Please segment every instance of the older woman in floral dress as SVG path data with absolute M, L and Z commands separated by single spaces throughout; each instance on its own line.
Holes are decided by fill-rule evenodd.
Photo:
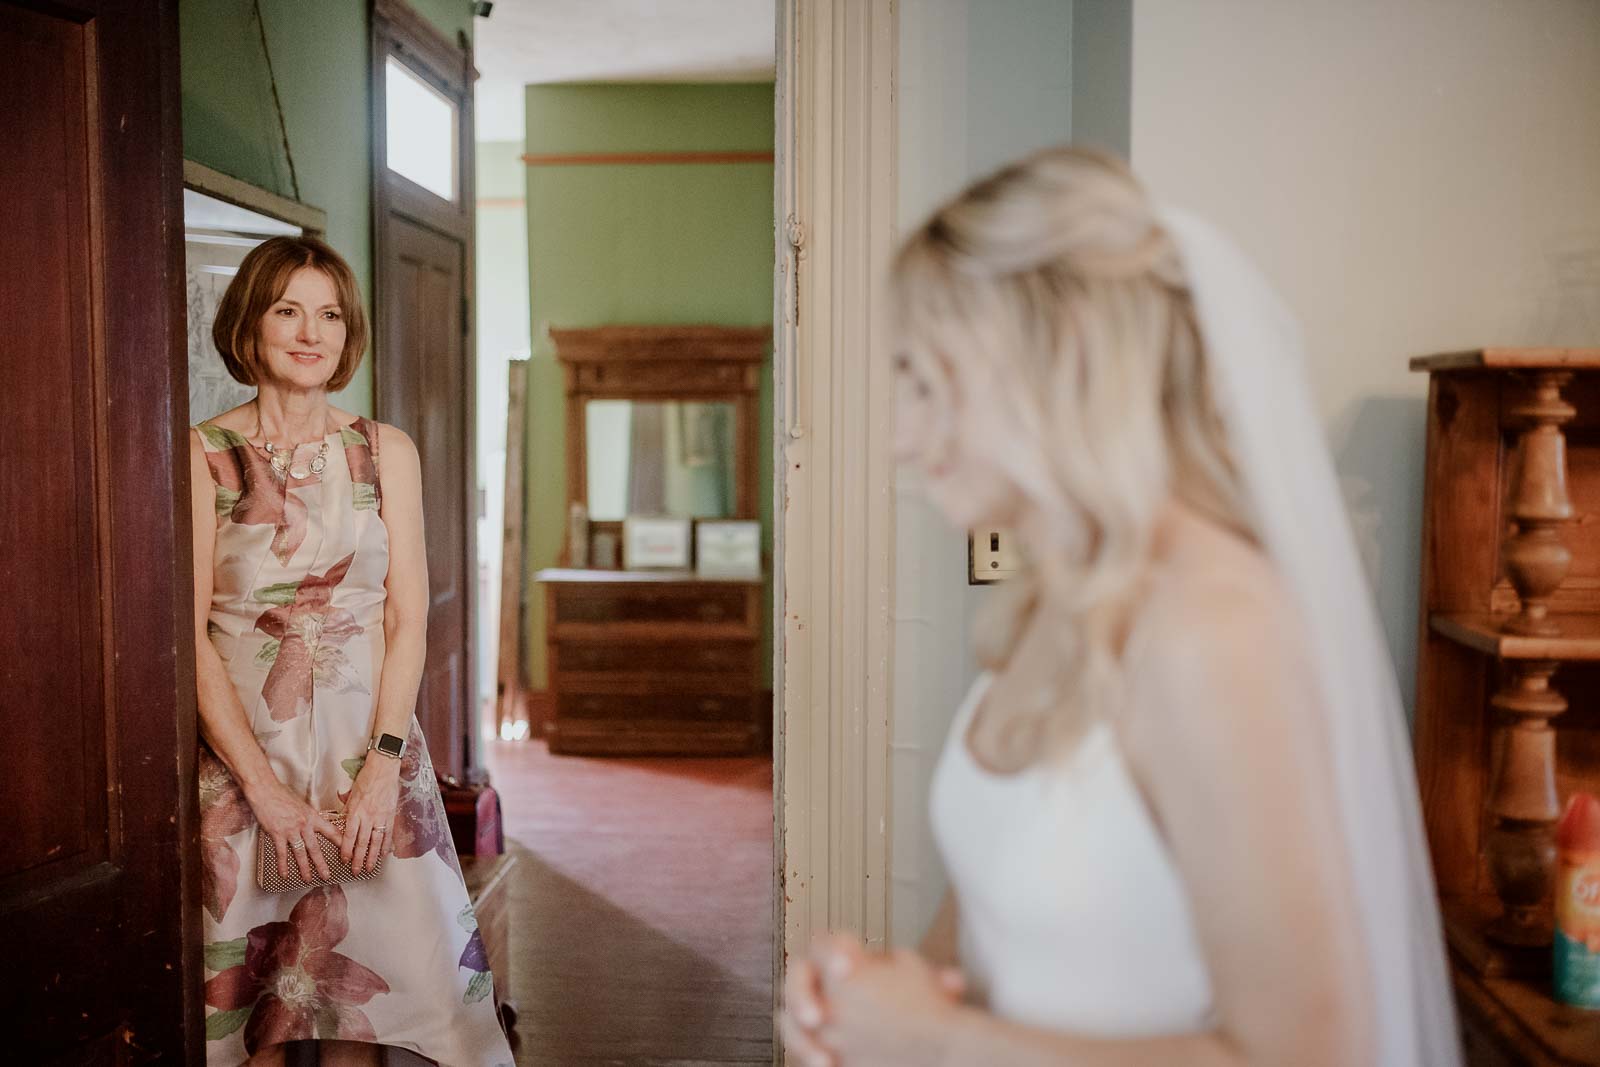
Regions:
M 494 1007 L 492 981 L 414 709 L 422 669 L 428 604 L 418 452 L 403 432 L 332 407 L 328 394 L 349 384 L 366 346 L 366 325 L 352 271 L 332 249 L 315 239 L 280 237 L 247 255 L 218 310 L 213 336 L 229 372 L 258 391 L 253 400 L 200 424 L 191 433 L 198 691 L 201 722 L 200 784 L 208 1065 L 279 1064 L 313 1057 L 328 1065 L 431 1061 L 451 1067 L 493 1067 L 512 1062 Z M 258 887 L 257 835 L 267 838 L 278 878 L 301 887 L 272 892 Z M 330 875 L 320 840 L 336 844 L 342 860 L 370 878 L 302 887 Z M 343 812 L 339 826 L 324 813 Z

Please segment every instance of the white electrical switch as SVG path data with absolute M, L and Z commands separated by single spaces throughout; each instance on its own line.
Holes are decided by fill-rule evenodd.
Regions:
M 1013 531 L 1003 528 L 992 527 L 969 530 L 969 585 L 997 582 L 1014 576 L 1020 565 Z

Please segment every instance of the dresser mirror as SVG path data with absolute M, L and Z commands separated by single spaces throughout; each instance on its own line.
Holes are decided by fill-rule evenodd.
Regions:
M 584 405 L 587 512 L 592 521 L 620 522 L 630 514 L 713 519 L 735 517 L 738 505 L 736 451 L 737 405 L 728 401 L 599 399 L 588 399 Z
M 622 522 L 630 516 L 699 519 L 755 519 L 758 515 L 757 452 L 759 377 L 771 329 L 710 326 L 611 326 L 588 329 L 550 329 L 564 377 L 567 397 L 567 510 L 581 503 L 588 521 L 586 538 L 569 530 L 561 560 L 568 566 L 615 568 L 620 554 L 588 551 L 595 544 L 620 544 Z

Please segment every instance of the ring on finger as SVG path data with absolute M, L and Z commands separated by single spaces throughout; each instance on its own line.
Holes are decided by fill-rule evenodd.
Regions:
M 303 850 L 307 847 L 303 839 L 296 839 L 289 841 L 288 848 L 299 850 Z

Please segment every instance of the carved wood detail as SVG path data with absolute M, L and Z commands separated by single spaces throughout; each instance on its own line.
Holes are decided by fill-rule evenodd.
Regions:
M 1492 750 L 1495 754 L 1490 780 L 1488 808 L 1491 823 L 1486 836 L 1485 851 L 1490 877 L 1505 912 L 1489 926 L 1489 934 L 1502 943 L 1518 946 L 1549 945 L 1551 938 L 1551 892 L 1555 864 L 1554 825 L 1560 813 L 1555 780 L 1555 733 L 1549 721 L 1568 709 L 1566 699 L 1549 684 L 1559 665 L 1554 660 L 1507 662 L 1507 682 L 1491 699 L 1490 704 L 1500 715 Z
M 566 433 L 567 507 L 576 501 L 587 505 L 587 440 L 585 430 L 586 404 L 590 399 L 729 400 L 735 407 L 735 518 L 752 519 L 758 517 L 757 490 L 759 372 L 771 338 L 771 326 L 735 327 L 712 325 L 615 325 L 590 328 L 549 328 L 549 334 L 563 368 L 566 390 Z M 570 562 L 569 550 L 564 544 L 561 560 Z
M 1504 625 L 1509 632 L 1530 635 L 1554 635 L 1560 628 L 1548 615 L 1550 598 L 1571 567 L 1572 554 L 1561 538 L 1561 527 L 1572 519 L 1573 511 L 1567 488 L 1566 443 L 1561 427 L 1572 419 L 1576 410 L 1561 397 L 1561 390 L 1572 378 L 1571 372 L 1547 371 L 1530 374 L 1531 393 L 1510 411 L 1513 420 L 1524 427 L 1519 440 L 1509 503 L 1510 517 L 1517 523 L 1517 532 L 1506 540 L 1503 551 L 1506 568 L 1521 602 L 1521 611 Z
M 1431 373 L 1423 524 L 1415 744 L 1418 780 L 1471 1062 L 1527 1065 L 1590 1062 L 1600 1045 L 1600 1017 L 1555 1003 L 1550 988 L 1555 825 L 1568 792 L 1600 787 L 1600 528 L 1589 519 L 1600 510 L 1600 349 L 1499 348 L 1413 359 L 1412 368 Z

